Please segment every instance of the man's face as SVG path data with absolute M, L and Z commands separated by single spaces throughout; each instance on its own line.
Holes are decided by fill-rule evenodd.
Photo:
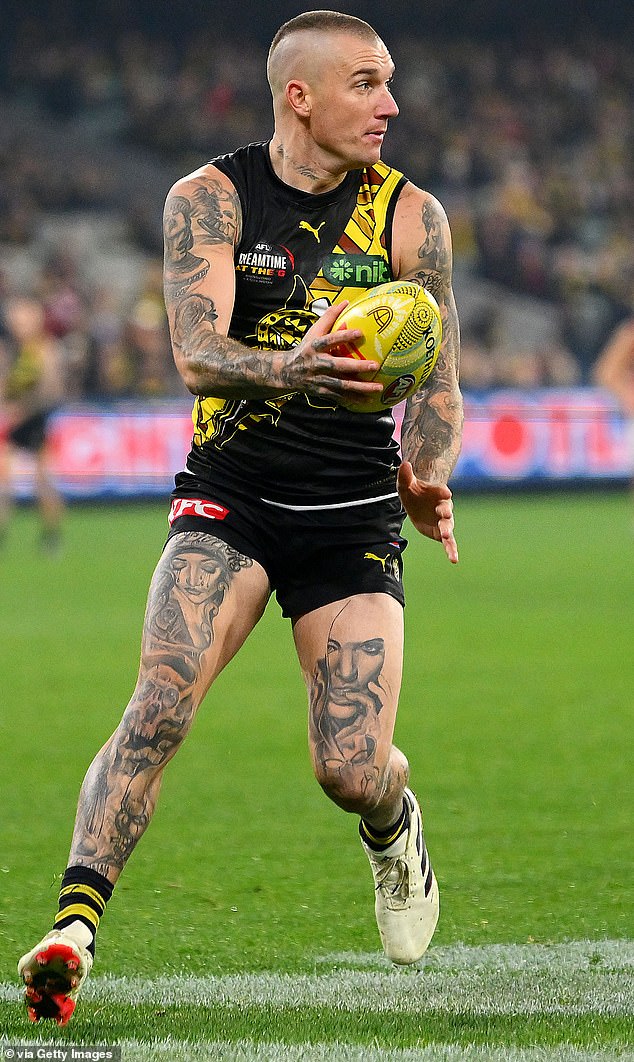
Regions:
M 175 589 L 187 599 L 195 604 L 208 600 L 223 575 L 223 569 L 217 560 L 206 553 L 192 549 L 174 557 L 172 565 L 175 576 Z
M 398 115 L 398 108 L 389 87 L 394 68 L 389 52 L 380 40 L 369 42 L 350 34 L 340 33 L 324 37 L 324 45 L 319 63 L 312 63 L 308 93 L 310 105 L 310 130 L 317 147 L 344 164 L 347 169 L 370 165 L 379 160 L 389 118 Z
M 348 705 L 355 694 L 368 695 L 370 686 L 378 684 L 385 657 L 384 639 L 377 637 L 358 642 L 344 641 L 340 642 L 332 636 L 328 640 L 327 658 L 330 686 L 330 699 L 335 703 L 339 702 Z

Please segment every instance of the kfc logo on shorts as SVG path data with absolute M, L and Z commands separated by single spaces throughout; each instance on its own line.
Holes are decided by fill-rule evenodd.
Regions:
M 172 503 L 168 519 L 170 527 L 177 518 L 184 516 L 198 516 L 214 520 L 224 520 L 229 512 L 227 508 L 217 503 L 202 499 L 175 499 Z

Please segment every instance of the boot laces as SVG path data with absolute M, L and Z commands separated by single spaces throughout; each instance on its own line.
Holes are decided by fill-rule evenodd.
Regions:
M 376 874 L 375 879 L 377 891 L 381 891 L 387 899 L 405 901 L 409 898 L 409 870 L 406 860 L 401 856 L 384 859 L 376 865 Z

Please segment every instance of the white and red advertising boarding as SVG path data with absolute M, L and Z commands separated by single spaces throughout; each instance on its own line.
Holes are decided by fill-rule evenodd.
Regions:
M 462 453 L 451 484 L 459 488 L 484 488 L 497 485 L 538 485 L 550 481 L 602 481 L 628 479 L 633 473 L 627 426 L 612 399 L 598 389 L 579 388 L 530 392 L 510 391 L 465 395 L 465 426 Z M 174 474 L 182 468 L 189 448 L 193 428 L 187 400 L 149 404 L 133 402 L 107 406 L 81 404 L 57 411 L 51 428 L 56 482 L 68 498 L 119 498 L 166 494 L 172 489 Z M 32 495 L 32 474 L 28 457 L 22 456 L 15 467 L 15 485 L 17 496 L 28 497 Z M 400 407 L 395 410 L 398 430 Z

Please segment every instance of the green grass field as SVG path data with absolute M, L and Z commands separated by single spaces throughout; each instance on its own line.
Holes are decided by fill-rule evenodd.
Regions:
M 157 815 L 121 879 L 102 924 L 95 969 L 70 1026 L 30 1025 L 20 1002 L 14 963 L 49 927 L 66 858 L 79 785 L 89 761 L 117 723 L 134 681 L 146 587 L 165 534 L 165 506 L 74 508 L 69 512 L 64 552 L 55 559 L 38 554 L 34 513 L 19 510 L 0 558 L 0 1046 L 19 1042 L 123 1044 L 123 1059 L 503 1059 L 632 1059 L 634 936 L 632 749 L 634 690 L 634 541 L 631 506 L 624 494 L 458 497 L 459 568 L 449 566 L 436 544 L 412 538 L 406 557 L 406 667 L 396 739 L 411 761 L 412 782 L 423 804 L 429 846 L 441 889 L 441 921 L 428 956 L 417 969 L 395 970 L 379 954 L 370 872 L 356 837 L 356 822 L 329 804 L 312 779 L 306 745 L 305 695 L 289 632 L 273 601 L 254 635 L 208 696 L 186 745 L 168 769 Z

